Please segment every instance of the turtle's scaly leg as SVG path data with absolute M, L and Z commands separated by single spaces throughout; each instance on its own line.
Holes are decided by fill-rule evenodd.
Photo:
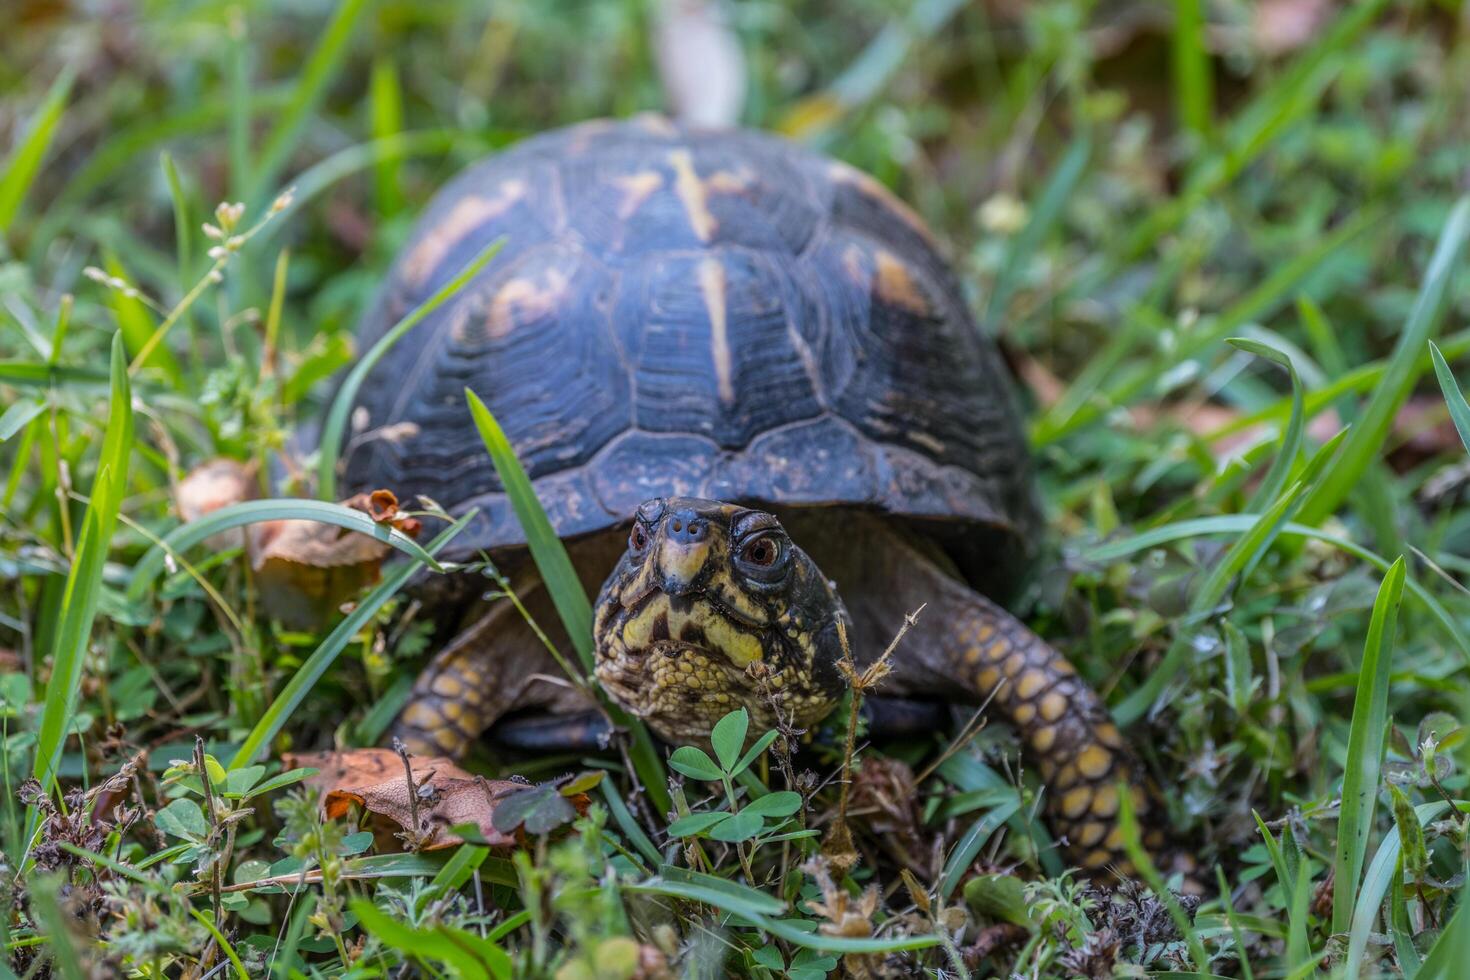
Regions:
M 1118 821 L 1121 785 L 1129 793 L 1143 829 L 1143 845 L 1154 854 L 1163 854 L 1168 841 L 1157 823 L 1159 804 L 1141 765 L 1125 744 L 1100 699 L 1062 655 L 1009 614 L 979 594 L 973 594 L 966 605 L 949 607 L 948 635 L 944 643 L 950 670 L 979 696 L 990 701 L 1016 727 L 1039 768 L 1047 792 L 1046 810 L 1053 832 L 1066 839 L 1070 856 L 1089 872 L 1113 868 L 1126 875 L 1135 873 L 1124 851 L 1122 830 Z
M 459 757 L 499 717 L 512 710 L 545 703 L 570 708 L 586 705 L 575 690 L 550 680 L 563 676 L 558 665 L 512 604 L 503 600 L 493 603 L 434 657 L 418 678 L 409 699 L 393 725 L 391 736 L 399 737 L 414 754 Z M 538 623 L 545 621 L 534 608 Z

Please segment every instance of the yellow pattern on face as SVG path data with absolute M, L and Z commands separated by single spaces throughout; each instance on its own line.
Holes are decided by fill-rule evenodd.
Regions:
M 732 506 L 677 498 L 651 510 L 655 517 L 642 519 L 637 540 L 604 587 L 595 624 L 597 676 L 612 697 L 647 722 L 661 736 L 673 742 L 703 741 L 716 721 L 734 707 L 745 706 L 758 724 L 775 725 L 777 710 L 802 728 L 822 718 L 836 702 L 830 680 L 817 682 L 817 638 L 806 618 L 808 604 L 789 603 L 792 593 L 747 579 L 731 549 L 753 539 L 748 530 L 737 531 L 730 523 L 740 515 L 754 515 L 757 535 L 781 531 L 772 518 Z M 803 584 L 820 581 L 833 610 L 841 609 L 825 580 L 800 565 Z M 794 564 L 785 583 L 797 582 Z M 814 604 L 818 615 L 826 608 L 820 600 Z

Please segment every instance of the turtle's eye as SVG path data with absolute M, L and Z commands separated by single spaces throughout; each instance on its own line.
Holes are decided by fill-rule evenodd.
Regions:
M 629 550 L 636 555 L 641 555 L 646 549 L 649 543 L 649 534 L 641 522 L 635 522 L 629 537 Z
M 742 572 L 759 582 L 774 583 L 784 576 L 788 562 L 789 551 L 782 536 L 767 533 L 759 535 L 748 540 L 742 545 L 738 553 L 738 564 Z

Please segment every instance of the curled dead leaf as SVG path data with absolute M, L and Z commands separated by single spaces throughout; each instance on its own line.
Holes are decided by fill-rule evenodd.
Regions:
M 258 494 L 254 467 L 232 459 L 218 458 L 204 463 L 189 472 L 174 488 L 175 503 L 180 519 L 185 522 L 191 522 L 223 507 L 252 499 Z M 214 551 L 239 547 L 244 543 L 243 532 L 238 528 L 222 532 L 206 539 L 205 546 Z
M 376 818 L 374 828 L 380 848 L 393 848 L 395 837 L 422 851 L 458 846 L 464 839 L 454 828 L 469 824 L 477 828 L 480 841 L 492 847 L 509 847 L 518 844 L 520 823 L 496 815 L 507 801 L 524 799 L 544 789 L 524 782 L 488 779 L 465 771 L 447 757 L 409 757 L 412 787 L 401 756 L 388 748 L 371 748 L 334 752 L 287 754 L 282 759 L 287 768 L 311 767 L 320 770 L 305 783 L 323 790 L 322 811 L 330 820 L 345 817 L 355 805 Z M 574 814 L 585 812 L 589 800 L 584 793 L 556 797 Z M 512 805 L 511 810 L 532 811 Z
M 323 523 L 304 520 L 281 520 L 252 525 L 249 551 L 262 603 L 270 614 L 292 629 L 315 629 L 339 611 L 341 605 L 378 580 L 381 564 L 391 547 L 368 536 Z M 353 495 L 341 504 L 365 513 L 377 523 L 389 525 L 409 535 L 418 536 L 421 522 L 402 513 L 396 498 L 388 489 Z

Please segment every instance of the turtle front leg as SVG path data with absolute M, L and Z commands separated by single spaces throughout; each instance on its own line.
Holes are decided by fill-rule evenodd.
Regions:
M 502 714 L 542 704 L 570 711 L 589 706 L 589 702 L 560 678 L 564 676 L 554 658 L 511 603 L 502 599 L 472 611 L 468 626 L 434 657 L 418 678 L 406 704 L 393 724 L 390 737 L 397 737 L 415 754 L 459 758 Z M 533 608 L 534 614 L 554 611 Z M 542 604 L 528 599 L 527 604 L 538 607 Z M 548 622 L 537 614 L 537 622 Z
M 1119 821 L 1120 787 L 1126 787 L 1142 827 L 1143 845 L 1154 855 L 1165 856 L 1168 839 L 1159 824 L 1161 803 L 1139 760 L 1126 745 L 1098 695 L 1082 680 L 1065 657 L 1004 610 L 979 594 L 971 593 L 957 602 L 953 596 L 937 613 L 944 625 L 939 645 L 938 672 L 969 688 L 975 698 L 988 700 L 1016 728 L 1039 769 L 1046 788 L 1045 810 L 1053 832 L 1063 838 L 1069 855 L 1087 871 L 1098 872 L 1110 868 L 1128 876 L 1136 871 L 1123 849 L 1123 832 Z

